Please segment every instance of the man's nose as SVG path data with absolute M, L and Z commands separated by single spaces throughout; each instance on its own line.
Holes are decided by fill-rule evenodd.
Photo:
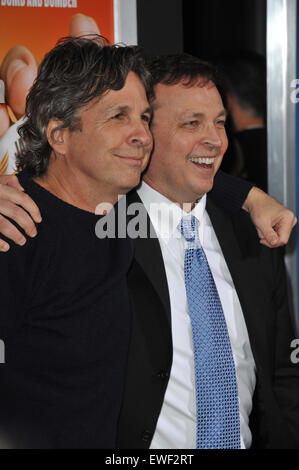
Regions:
M 217 147 L 221 146 L 222 142 L 222 140 L 218 130 L 213 123 L 212 125 L 207 125 L 205 129 L 204 142 L 204 143 Z
M 135 125 L 133 130 L 130 135 L 129 139 L 131 144 L 138 146 L 147 146 L 152 145 L 152 135 L 146 123 L 142 122 Z

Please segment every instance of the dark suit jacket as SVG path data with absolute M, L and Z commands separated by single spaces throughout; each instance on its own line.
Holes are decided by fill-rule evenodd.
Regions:
M 229 216 L 208 198 L 207 209 L 234 282 L 239 297 L 246 323 L 257 370 L 257 381 L 250 427 L 253 433 L 253 446 L 267 448 L 296 448 L 299 434 L 299 381 L 298 368 L 290 363 L 290 342 L 295 337 L 290 319 L 287 301 L 285 272 L 280 250 L 270 250 L 260 245 L 254 228 L 245 212 L 241 211 L 239 216 Z M 128 282 L 132 306 L 132 330 L 123 403 L 119 422 L 117 448 L 149 448 L 163 402 L 172 364 L 172 346 L 170 300 L 163 261 L 158 239 L 136 239 L 134 261 L 128 276 Z M 140 201 L 137 194 L 133 192 L 128 202 Z

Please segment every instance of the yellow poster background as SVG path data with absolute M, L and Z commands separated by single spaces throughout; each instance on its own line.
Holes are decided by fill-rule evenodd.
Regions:
M 23 46 L 31 52 L 39 64 L 47 51 L 53 48 L 59 39 L 68 35 L 72 16 L 79 13 L 92 18 L 97 24 L 102 35 L 114 43 L 114 29 L 113 0 L 0 0 L 0 71 L 2 62 L 9 50 L 15 46 Z M 22 122 L 25 107 L 26 89 L 30 88 L 35 77 L 34 73 L 27 83 L 20 82 L 22 87 L 14 85 L 14 96 L 21 95 L 16 101 L 23 103 L 19 111 L 14 106 L 8 85 L 2 81 L 8 79 L 8 71 L 6 79 L 3 73 L 0 82 L 0 175 L 13 173 L 15 169 L 15 158 L 19 136 L 17 131 Z M 5 98 L 3 103 L 3 91 L 5 87 Z M 6 64 L 12 59 L 10 55 Z M 11 78 L 9 84 L 13 84 Z M 92 28 L 93 32 L 97 28 Z M 18 73 L 14 73 L 16 78 Z
M 68 0 L 64 2 L 61 0 L 25 0 L 24 2 L 15 0 L 0 0 L 0 64 L 10 48 L 17 45 L 22 45 L 28 48 L 40 63 L 45 53 L 55 45 L 58 39 L 69 34 L 69 24 L 72 16 L 77 13 L 81 13 L 94 18 L 98 25 L 102 35 L 106 37 L 112 42 L 114 38 L 113 27 L 113 0 Z M 51 5 L 59 4 L 78 5 L 75 8 L 51 7 Z M 7 2 L 11 5 L 25 3 L 25 6 L 7 6 Z M 26 5 L 41 4 L 44 6 L 39 7 L 28 6 Z M 6 2 L 6 6 L 2 5 Z M 49 5 L 47 8 L 45 4 Z

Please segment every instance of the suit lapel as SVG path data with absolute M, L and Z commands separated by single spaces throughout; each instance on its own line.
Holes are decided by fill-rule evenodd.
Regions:
M 267 309 L 268 305 L 264 302 L 264 294 L 263 287 L 259 281 L 259 267 L 255 256 L 250 256 L 250 244 L 245 248 L 249 255 L 245 257 L 240 248 L 239 239 L 237 239 L 232 220 L 218 207 L 208 198 L 207 201 L 207 209 L 225 259 L 232 277 L 240 302 L 247 327 L 251 346 L 256 365 L 259 371 L 265 367 L 269 369 L 271 362 L 269 341 L 271 341 L 271 329 L 267 323 Z
M 135 248 L 134 257 L 135 261 L 140 265 L 146 276 L 153 286 L 160 299 L 162 302 L 169 321 L 171 324 L 171 318 L 170 301 L 167 281 L 163 258 L 159 242 L 149 217 L 143 204 L 136 191 L 133 191 L 128 195 L 127 200 L 128 205 L 134 203 L 139 203 L 138 209 L 145 212 L 143 219 L 147 221 L 147 238 L 136 238 L 134 241 Z
M 256 365 L 259 370 L 270 367 L 273 362 L 270 356 L 271 328 L 267 322 L 267 316 L 266 312 L 268 305 L 263 301 L 264 295 L 263 287 L 259 281 L 258 273 L 259 267 L 255 257 L 250 255 L 250 243 L 246 248 L 245 253 L 249 252 L 249 256 L 244 256 L 240 247 L 239 238 L 236 237 L 235 228 L 230 217 L 207 197 L 207 209 L 235 286 L 241 305 L 249 336 L 250 342 Z M 169 292 L 162 254 L 158 239 L 149 236 L 156 233 L 146 212 L 148 238 L 136 238 L 135 243 L 135 250 L 134 259 L 140 265 L 146 276 L 153 286 L 163 305 L 168 319 L 171 325 L 171 314 Z M 139 210 L 146 210 L 135 190 L 127 196 L 127 203 L 141 203 Z

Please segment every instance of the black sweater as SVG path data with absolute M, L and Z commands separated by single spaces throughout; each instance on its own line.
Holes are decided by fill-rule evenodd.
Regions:
M 130 316 L 126 282 L 126 275 L 133 256 L 132 242 L 127 239 L 98 239 L 95 234 L 95 226 L 100 217 L 79 209 L 60 200 L 33 181 L 24 172 L 18 177 L 26 192 L 38 203 L 43 219 L 36 238 L 28 240 L 24 248 L 12 244 L 10 251 L 0 257 L 1 301 L 0 324 L 0 337 L 5 343 L 5 364 L 0 364 L 0 447 L 101 448 L 112 448 L 115 443 L 116 424 L 121 401 L 130 326 Z

